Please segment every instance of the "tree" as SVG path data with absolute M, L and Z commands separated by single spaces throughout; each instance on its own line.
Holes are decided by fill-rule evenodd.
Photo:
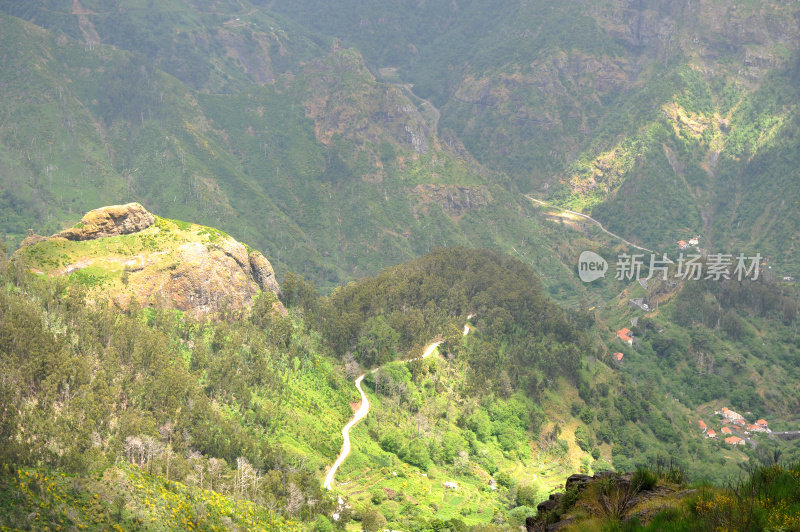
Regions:
M 380 366 L 392 360 L 396 352 L 396 347 L 400 336 L 387 322 L 382 315 L 369 320 L 366 325 L 366 333 L 362 335 L 358 342 L 357 357 L 360 363 L 366 367 Z
M 362 517 L 362 530 L 365 532 L 376 532 L 383 529 L 386 526 L 387 522 L 384 516 L 378 511 L 374 509 L 370 509 L 365 511 Z
M 535 487 L 531 485 L 523 485 L 518 488 L 517 493 L 516 501 L 518 506 L 522 506 L 535 507 L 537 500 L 537 491 Z

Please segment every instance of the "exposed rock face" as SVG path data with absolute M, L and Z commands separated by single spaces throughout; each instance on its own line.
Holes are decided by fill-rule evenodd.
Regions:
M 581 515 L 596 515 L 602 508 L 604 504 L 611 504 L 622 513 L 623 521 L 635 517 L 644 525 L 658 512 L 670 506 L 671 501 L 690 496 L 697 490 L 681 490 L 681 485 L 658 482 L 654 485 L 646 485 L 640 481 L 636 481 L 632 473 L 622 474 L 609 471 L 603 471 L 591 476 L 583 474 L 573 474 L 566 480 L 564 490 L 572 495 L 566 498 L 564 493 L 554 493 L 546 500 L 537 505 L 537 516 L 526 517 L 526 532 L 553 532 L 568 528 L 582 519 Z M 605 503 L 596 502 L 605 497 Z
M 76 241 L 90 240 L 105 237 L 129 234 L 139 232 L 151 226 L 156 219 L 140 203 L 129 203 L 124 205 L 117 205 L 99 208 L 88 212 L 76 226 L 56 234 L 53 238 L 63 238 Z
M 270 262 L 259 252 L 254 250 L 249 254 L 249 263 L 252 271 L 252 275 L 263 291 L 270 290 L 280 295 L 280 289 Z
M 260 291 L 280 293 L 272 265 L 259 251 L 251 250 L 228 235 L 211 228 L 157 218 L 136 203 L 97 209 L 87 213 L 78 225 L 47 238 L 34 235 L 25 240 L 29 244 L 18 251 L 17 258 L 24 261 L 31 270 L 57 276 L 71 275 L 91 266 L 92 300 L 109 299 L 124 308 L 135 301 L 142 305 L 158 305 L 172 307 L 200 317 L 224 309 L 236 310 L 248 307 Z M 54 246 L 58 250 L 59 261 L 41 261 Z M 284 315 L 286 311 L 277 300 L 273 308 Z
M 485 185 L 470 186 L 435 184 L 421 184 L 414 188 L 414 194 L 418 197 L 421 204 L 430 203 L 437 203 L 447 215 L 453 218 L 457 218 L 470 211 L 474 211 L 486 206 L 493 200 L 491 194 Z

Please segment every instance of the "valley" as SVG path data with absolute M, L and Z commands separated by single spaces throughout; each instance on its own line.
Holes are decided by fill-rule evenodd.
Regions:
M 800 161 L 800 8 L 794 2 L 714 0 L 689 2 L 403 1 L 131 0 L 0 0 L 0 488 L 0 528 L 16 530 L 251 530 L 485 532 L 520 530 L 797 530 L 800 526 L 799 441 Z M 668 258 L 614 273 L 617 258 L 645 253 Z M 739 253 L 758 268 L 738 280 L 734 270 Z M 689 276 L 683 256 L 696 254 L 700 276 Z

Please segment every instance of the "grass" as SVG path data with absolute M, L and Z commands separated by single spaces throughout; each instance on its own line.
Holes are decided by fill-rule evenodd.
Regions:
M 0 470 L 0 528 L 65 530 L 86 529 L 127 530 L 133 529 L 166 530 L 196 530 L 223 531 L 232 527 L 254 530 L 301 530 L 300 525 L 293 521 L 277 517 L 266 508 L 213 491 L 196 488 L 142 472 L 138 467 L 123 463 L 97 472 L 91 476 L 79 477 L 44 470 L 16 469 L 4 464 Z
M 634 531 L 671 531 L 676 532 L 702 530 L 756 531 L 765 530 L 800 530 L 800 463 L 792 465 L 772 465 L 755 467 L 746 475 L 721 487 L 705 483 L 688 485 L 684 482 L 671 483 L 681 473 L 673 468 L 637 471 L 629 484 L 616 484 L 609 479 L 598 481 L 579 494 L 567 492 L 560 508 L 548 520 L 553 523 L 566 513 L 577 518 L 573 526 L 575 530 Z M 635 495 L 654 479 L 666 489 L 654 497 L 640 501 Z M 596 508 L 596 512 L 588 514 L 580 508 Z

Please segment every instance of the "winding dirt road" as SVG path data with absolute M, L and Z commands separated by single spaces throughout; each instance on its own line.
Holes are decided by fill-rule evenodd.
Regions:
M 331 490 L 337 470 L 350 454 L 351 450 L 350 431 L 359 422 L 367 416 L 370 407 L 368 399 L 362 388 L 362 382 L 367 373 L 375 373 L 381 368 L 379 367 L 362 374 L 355 379 L 354 383 L 361 396 L 361 405 L 352 418 L 342 429 L 343 443 L 340 453 L 333 465 L 327 474 L 324 483 L 324 489 Z M 415 357 L 399 361 L 405 363 L 416 360 L 428 358 L 443 341 L 437 340 L 428 345 L 423 353 L 420 357 Z M 464 325 L 463 335 L 465 335 L 471 330 L 469 325 Z M 471 319 L 474 315 L 470 314 L 467 319 Z
M 576 216 L 592 223 L 597 226 L 600 230 L 613 237 L 619 240 L 630 247 L 651 253 L 655 253 L 652 250 L 639 246 L 608 230 L 597 220 L 585 214 L 567 209 L 561 209 L 563 213 L 567 213 Z M 529 195 L 525 195 L 526 198 L 535 203 L 542 206 L 547 207 L 560 208 L 541 200 L 535 198 Z

